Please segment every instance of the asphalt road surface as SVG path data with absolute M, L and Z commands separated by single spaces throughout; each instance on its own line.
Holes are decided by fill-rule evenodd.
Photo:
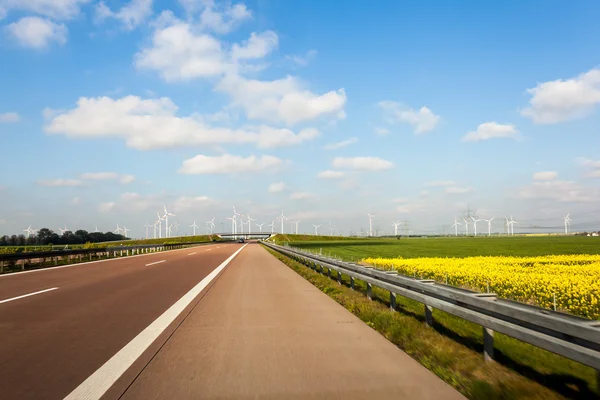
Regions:
M 22 273 L 0 276 L 0 399 L 168 399 L 235 398 L 294 399 L 353 398 L 460 399 L 461 395 L 256 244 L 233 244 L 212 245 Z

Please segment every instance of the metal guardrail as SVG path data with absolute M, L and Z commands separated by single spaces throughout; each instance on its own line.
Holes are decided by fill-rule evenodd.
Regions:
M 482 326 L 484 337 L 484 356 L 486 360 L 492 360 L 494 356 L 493 345 L 493 335 L 495 331 L 533 345 L 596 369 L 600 387 L 600 321 L 588 319 L 499 298 L 494 293 L 481 293 L 445 285 L 426 279 L 419 279 L 398 274 L 394 271 L 386 271 L 333 259 L 293 248 L 281 246 L 265 242 L 266 246 L 321 272 L 327 269 L 330 277 L 332 269 L 338 273 L 337 279 L 339 283 L 343 274 L 350 276 L 352 289 L 354 286 L 354 279 L 358 279 L 367 283 L 367 296 L 371 297 L 373 285 L 390 291 L 390 306 L 395 309 L 396 295 L 398 294 L 424 304 L 427 325 L 433 325 L 432 309 L 436 308 Z
M 48 259 L 53 260 L 58 264 L 58 260 L 66 258 L 70 260 L 74 257 L 79 256 L 80 260 L 82 256 L 88 256 L 90 260 L 94 255 L 98 258 L 108 258 L 112 255 L 114 257 L 126 255 L 132 255 L 160 251 L 169 250 L 191 246 L 206 245 L 214 242 L 185 242 L 181 243 L 122 246 L 116 246 L 86 249 L 66 249 L 36 252 L 23 252 L 0 254 L 0 273 L 4 272 L 5 263 L 24 261 L 21 265 L 21 270 L 25 270 L 25 262 L 31 260 L 44 260 Z

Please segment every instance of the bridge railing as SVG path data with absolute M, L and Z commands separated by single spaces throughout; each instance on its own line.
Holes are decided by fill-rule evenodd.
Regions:
M 184 242 L 180 243 L 160 244 L 121 246 L 115 246 L 85 249 L 65 249 L 35 252 L 21 252 L 0 254 L 0 274 L 6 272 L 7 269 L 24 271 L 26 269 L 55 266 L 60 263 L 69 262 L 80 262 L 85 260 L 90 261 L 94 259 L 103 259 L 169 250 L 177 249 L 185 247 L 204 245 L 213 243 L 211 242 Z M 37 266 L 32 262 L 37 259 Z
M 337 280 L 341 284 L 342 274 L 350 277 L 350 284 L 353 289 L 356 278 L 367 283 L 367 296 L 371 299 L 373 286 L 390 291 L 390 307 L 395 309 L 397 294 L 417 301 L 423 304 L 427 325 L 433 325 L 432 309 L 436 308 L 482 326 L 484 341 L 484 360 L 489 361 L 494 359 L 494 332 L 498 332 L 586 365 L 595 369 L 600 387 L 600 321 L 583 318 L 500 298 L 493 293 L 481 293 L 445 285 L 426 279 L 419 279 L 399 274 L 395 271 L 387 271 L 317 255 L 295 248 L 265 242 L 264 245 L 299 262 L 321 273 L 327 272 L 330 277 L 333 270 L 337 273 Z

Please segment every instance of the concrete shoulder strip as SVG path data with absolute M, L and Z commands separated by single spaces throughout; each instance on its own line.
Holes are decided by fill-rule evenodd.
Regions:
M 101 398 L 106 392 L 119 378 L 142 354 L 195 298 L 200 294 L 237 255 L 244 249 L 244 245 L 222 263 L 153 322 L 82 383 L 65 398 L 65 400 L 96 400 Z

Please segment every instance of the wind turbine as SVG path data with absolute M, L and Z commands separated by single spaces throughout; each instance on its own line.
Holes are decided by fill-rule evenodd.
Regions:
M 113 232 L 117 234 L 121 234 L 120 233 L 122 230 L 117 223 L 117 227 Z M 62 231 L 61 233 L 63 233 Z
M 127 232 L 131 230 L 129 229 L 124 226 L 122 230 L 123 232 L 123 236 L 126 237 L 127 237 Z
M 95 228 L 94 232 L 97 233 L 100 231 L 98 229 L 96 225 Z
M 175 233 L 177 236 L 178 232 L 178 229 L 180 225 L 180 224 L 176 222 L 174 225 L 175 229 Z
M 245 215 L 247 216 L 248 224 L 248 234 L 251 234 L 252 233 L 251 228 L 251 221 L 256 221 L 256 219 L 252 219 L 249 214 Z
M 147 220 L 145 225 L 144 225 L 146 232 L 145 238 L 148 239 L 148 228 L 152 226 L 153 225 L 148 224 Z
M 158 218 L 157 223 L 159 224 L 158 229 L 158 237 L 161 238 L 162 238 L 162 221 L 164 218 L 160 216 L 159 212 L 157 212 L 157 216 Z
M 160 220 L 156 221 L 155 222 L 153 225 L 153 238 L 156 239 L 157 237 L 157 224 L 159 224 Z
M 496 217 L 491 217 L 493 218 L 488 219 L 490 220 L 482 219 L 488 223 L 488 236 L 491 236 L 491 224 L 492 220 Z
M 458 236 L 458 226 L 460 225 L 456 218 L 454 220 L 454 224 L 452 225 L 455 229 L 455 236 Z
M 23 230 L 23 231 L 27 233 L 27 238 L 29 238 L 31 234 L 32 234 L 36 231 L 32 230 L 31 225 L 29 225 L 29 227 Z
M 214 222 L 215 218 L 214 216 L 213 219 L 209 221 L 206 221 L 206 223 L 208 226 L 211 235 L 213 233 L 213 229 L 215 226 Z
M 295 233 L 297 236 L 298 232 L 298 228 L 300 220 L 296 220 L 298 221 L 295 221 L 296 228 Z
M 266 223 L 263 223 L 259 224 L 254 224 L 259 227 L 260 231 L 261 234 L 262 232 L 262 228 L 265 224 Z
M 474 236 L 477 236 L 477 232 L 476 225 L 477 222 L 481 221 L 481 219 L 477 219 L 473 217 L 470 218 L 473 220 L 474 226 Z
M 570 213 L 568 213 L 564 218 L 565 234 L 568 234 L 568 228 L 570 225 L 571 220 L 570 217 Z
M 289 220 L 288 218 L 288 220 L 290 224 L 290 234 L 293 234 L 294 232 L 294 226 L 295 222 L 293 220 Z
M 196 221 L 194 220 L 192 225 L 189 226 L 193 228 L 193 236 L 196 236 L 196 229 L 198 226 L 196 225 Z
M 372 218 L 375 216 L 368 213 L 369 221 L 369 237 L 371 237 L 373 236 L 372 225 Z
M 168 223 L 168 216 L 176 216 L 173 214 L 168 212 L 165 204 L 164 209 L 164 211 L 165 213 L 163 217 L 164 221 L 165 219 L 165 224 L 167 228 L 168 226 L 168 231 L 166 228 L 166 236 L 167 238 L 170 237 L 171 231 L 171 227 Z
M 284 216 L 283 209 L 282 210 L 281 215 L 278 217 L 281 221 L 281 234 L 285 233 L 284 232 L 284 219 L 286 219 L 288 218 Z
M 274 230 L 275 224 L 274 226 L 274 221 L 272 221 L 271 224 L 268 225 L 268 227 L 271 227 L 271 234 L 275 233 L 274 232 Z
M 401 222 L 392 222 L 392 224 L 394 227 L 394 236 L 398 236 L 398 226 L 401 225 Z
M 314 225 L 313 223 L 313 227 L 315 228 L 315 236 L 319 235 L 318 234 L 318 228 L 322 225 Z
M 514 224 L 518 223 L 517 221 L 513 220 L 513 219 L 512 215 L 511 215 L 509 223 L 510 227 L 509 225 L 511 231 L 511 235 L 514 235 Z
M 336 225 L 333 225 L 330 221 L 329 225 L 330 231 L 330 236 L 333 236 L 333 227 Z
M 465 218 L 463 218 L 463 219 L 465 223 L 465 227 L 466 231 L 465 235 L 468 236 L 468 220 Z

